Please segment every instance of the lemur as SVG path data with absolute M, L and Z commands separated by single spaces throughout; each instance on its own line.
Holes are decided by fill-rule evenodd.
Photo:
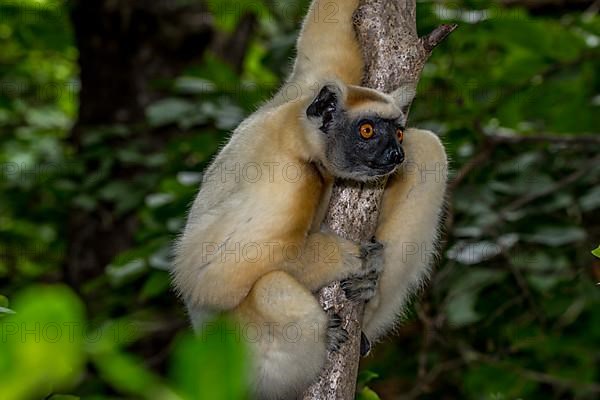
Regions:
M 285 98 L 285 88 L 240 124 L 206 171 L 200 190 L 191 208 L 184 231 L 177 241 L 172 276 L 176 289 L 186 305 L 194 328 L 200 331 L 203 323 L 217 313 L 226 312 L 243 325 L 256 331 L 248 342 L 252 360 L 251 387 L 256 398 L 284 399 L 295 398 L 315 379 L 324 365 L 327 349 L 334 350 L 347 338 L 338 317 L 327 315 L 316 300 L 315 292 L 335 280 L 343 280 L 346 296 L 367 302 L 363 324 L 364 335 L 372 342 L 379 340 L 395 326 L 410 293 L 420 286 L 427 275 L 433 255 L 445 190 L 447 158 L 440 140 L 432 132 L 404 128 L 406 99 L 399 91 L 390 95 L 360 86 L 364 64 L 351 19 L 359 0 L 314 0 L 308 12 L 297 43 L 297 55 L 292 73 L 287 81 L 301 88 L 297 97 Z M 339 237 L 322 226 L 335 177 L 367 181 L 389 175 L 382 201 L 375 242 L 355 243 Z M 337 5 L 333 23 L 326 18 L 331 4 Z

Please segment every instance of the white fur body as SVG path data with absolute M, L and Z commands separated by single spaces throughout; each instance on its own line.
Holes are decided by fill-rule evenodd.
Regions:
M 257 333 L 249 343 L 253 355 L 252 385 L 258 398 L 293 398 L 315 379 L 325 362 L 328 318 L 313 295 L 320 287 L 360 272 L 359 246 L 320 229 L 323 216 L 328 204 L 333 178 L 319 166 L 324 156 L 317 129 L 306 122 L 306 109 L 314 96 L 311 87 L 324 81 L 341 81 L 348 85 L 360 84 L 363 64 L 350 19 L 359 0 L 338 1 L 337 23 L 327 23 L 327 13 L 317 12 L 321 0 L 312 5 L 298 41 L 298 56 L 290 81 L 308 89 L 292 102 L 280 97 L 283 92 L 240 124 L 207 171 L 199 193 L 191 209 L 186 227 L 176 246 L 176 258 L 172 274 L 175 286 L 186 304 L 195 329 L 200 330 L 204 321 L 216 313 L 227 312 Z M 384 246 L 384 265 L 376 295 L 366 306 L 363 330 L 371 340 L 377 340 L 387 333 L 398 320 L 408 296 L 426 277 L 433 254 L 445 192 L 447 162 L 443 146 L 432 132 L 408 129 L 404 137 L 405 162 L 389 180 L 384 196 L 376 237 Z M 348 87 L 345 97 L 356 115 L 370 111 L 386 114 L 396 111 L 392 98 L 367 89 Z

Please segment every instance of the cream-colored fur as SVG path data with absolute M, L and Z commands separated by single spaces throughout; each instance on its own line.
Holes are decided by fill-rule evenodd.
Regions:
M 351 17 L 358 6 L 359 0 L 316 0 L 311 4 L 300 33 L 297 45 L 297 55 L 293 71 L 290 77 L 289 82 L 304 82 L 311 85 L 319 81 L 323 76 L 335 77 L 348 84 L 360 84 L 363 73 L 363 62 L 361 49 L 356 39 Z
M 264 108 L 296 100 L 306 95 L 315 96 L 321 82 L 325 79 L 338 80 L 348 85 L 360 85 L 362 81 L 364 64 L 361 50 L 355 34 L 352 22 L 352 16 L 358 5 L 359 0 L 314 0 L 310 6 L 306 16 L 296 44 L 296 57 L 292 71 L 286 82 L 276 95 L 266 104 Z
M 204 181 L 190 213 L 187 225 L 176 247 L 176 258 L 172 275 L 175 286 L 186 303 L 196 329 L 202 329 L 203 319 L 217 312 L 228 311 L 245 323 L 260 328 L 260 340 L 250 343 L 254 353 L 253 383 L 255 393 L 262 398 L 285 398 L 308 384 L 315 378 L 325 359 L 327 317 L 312 294 L 324 285 L 360 272 L 362 267 L 357 244 L 344 240 L 326 231 L 311 231 L 317 210 L 332 179 L 323 175 L 310 161 L 321 156 L 316 150 L 319 133 L 307 134 L 312 128 L 304 124 L 302 114 L 312 99 L 307 98 L 300 101 L 284 104 L 250 117 L 234 133 L 206 173 Z M 299 337 L 286 337 L 284 329 L 299 331 Z M 242 324 L 242 331 L 249 326 Z
M 313 1 L 298 40 L 298 53 L 293 72 L 288 81 L 301 89 L 294 99 L 286 98 L 284 88 L 268 103 L 240 124 L 207 171 L 199 193 L 191 209 L 186 227 L 176 246 L 176 258 L 172 274 L 175 286 L 186 304 L 195 329 L 201 330 L 204 322 L 216 313 L 228 311 L 241 322 L 240 328 L 253 353 L 252 386 L 258 398 L 293 398 L 317 376 L 325 361 L 328 319 L 312 293 L 330 282 L 348 277 L 361 271 L 358 245 L 319 228 L 330 197 L 333 180 L 321 166 L 324 156 L 322 140 L 317 128 L 307 123 L 306 109 L 324 82 L 339 82 L 351 114 L 362 115 L 374 110 L 385 116 L 398 113 L 392 97 L 367 89 L 351 86 L 360 84 L 363 66 L 362 58 L 350 20 L 359 0 Z M 372 341 L 380 338 L 394 326 L 408 296 L 425 279 L 433 254 L 446 183 L 446 155 L 438 137 L 427 131 L 407 130 L 404 143 L 406 162 L 388 181 L 376 236 L 384 245 L 384 265 L 376 296 L 367 304 L 363 330 Z
M 404 147 L 406 159 L 398 172 L 389 179 L 384 195 L 376 238 L 384 244 L 384 267 L 379 281 L 378 294 L 366 304 L 363 330 L 369 339 L 377 340 L 387 333 L 397 322 L 409 295 L 420 287 L 427 275 L 435 253 L 440 219 L 444 201 L 448 166 L 444 148 L 437 136 L 429 131 L 410 129 L 405 134 Z

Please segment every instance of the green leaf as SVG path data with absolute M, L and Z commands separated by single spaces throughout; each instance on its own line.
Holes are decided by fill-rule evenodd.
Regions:
M 140 300 L 147 300 L 163 294 L 169 295 L 170 281 L 169 277 L 167 272 L 161 271 L 154 271 L 146 281 L 140 293 Z
M 445 307 L 449 324 L 456 329 L 476 322 L 481 318 L 480 314 L 476 312 L 475 308 L 478 298 L 479 292 L 490 284 L 500 281 L 507 274 L 501 271 L 495 271 L 491 270 L 470 268 L 461 278 L 461 280 L 454 284 Z
M 175 123 L 192 113 L 195 108 L 194 104 L 185 100 L 177 98 L 167 98 L 154 103 L 147 108 L 146 112 L 148 120 L 151 126 L 158 127 Z
M 357 385 L 365 385 L 375 379 L 379 377 L 379 374 L 369 370 L 364 370 L 359 372 L 358 380 L 357 381 Z
M 145 399 L 172 399 L 174 400 L 179 398 L 164 385 L 159 377 L 146 369 L 142 361 L 130 355 L 116 351 L 109 351 L 93 356 L 94 364 L 98 369 L 102 377 L 114 388 L 120 392 L 141 397 Z
M 482 242 L 470 243 L 459 242 L 455 246 L 448 250 L 447 255 L 449 258 L 465 265 L 474 265 L 490 259 L 496 256 L 502 252 L 502 247 L 495 243 L 488 241 L 480 241 Z
M 596 249 L 592 251 L 592 254 L 597 257 L 600 258 L 600 244 Z
M 245 342 L 239 338 L 243 331 L 239 324 L 235 325 L 224 319 L 220 319 L 213 322 L 208 322 L 198 337 L 188 335 L 178 338 L 170 371 L 174 383 L 182 396 L 187 400 L 202 399 L 220 400 L 241 399 L 246 398 L 248 363 Z
M 118 286 L 131 281 L 144 274 L 146 270 L 146 262 L 142 259 L 136 259 L 124 264 L 120 265 L 116 264 L 111 264 L 107 266 L 106 271 L 111 283 L 116 286 Z
M 472 364 L 467 370 L 463 377 L 463 385 L 465 393 L 465 398 L 474 399 L 496 400 L 503 399 L 532 398 L 528 394 L 536 386 L 525 378 L 516 372 L 511 370 L 510 366 L 503 368 L 493 366 L 477 364 Z M 486 396 L 481 395 L 486 394 Z
M 0 331 L 3 336 L 0 341 L 0 399 L 24 399 L 44 396 L 56 389 L 67 388 L 73 385 L 82 372 L 84 356 L 81 332 L 83 325 L 83 307 L 79 299 L 71 290 L 61 286 L 39 286 L 30 288 L 15 297 L 13 308 L 18 312 L 0 321 Z
M 356 398 L 358 400 L 381 400 L 377 393 L 368 387 L 364 387 L 358 394 Z
M 0 307 L 0 314 L 13 314 L 16 313 L 12 310 L 8 308 L 4 307 Z
M 594 210 L 600 207 L 600 184 L 592 189 L 586 194 L 579 198 L 579 203 L 581 207 L 584 212 L 589 212 Z
M 537 229 L 537 231 L 532 235 L 526 236 L 525 239 L 530 242 L 537 243 L 549 246 L 556 247 L 565 245 L 581 241 L 586 238 L 586 232 L 582 229 L 578 227 L 572 227 L 566 226 L 562 227 L 558 226 L 546 226 Z
M 220 0 L 218 1 L 208 1 L 207 4 L 209 9 L 214 17 L 215 23 L 219 28 L 228 32 L 232 32 L 235 28 L 242 17 L 247 14 L 253 14 L 259 16 L 264 16 L 269 15 L 269 10 L 264 4 L 262 0 Z
M 9 301 L 7 297 L 3 295 L 0 295 L 0 307 L 8 307 L 9 305 Z
M 195 77 L 187 76 L 183 76 L 176 79 L 175 82 L 174 87 L 177 92 L 183 94 L 188 94 L 203 95 L 209 93 L 214 93 L 216 90 L 216 85 L 209 80 Z

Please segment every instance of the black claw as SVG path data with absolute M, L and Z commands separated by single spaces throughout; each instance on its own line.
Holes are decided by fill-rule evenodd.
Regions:
M 358 296 L 357 296 L 355 292 L 345 292 L 345 295 L 347 299 L 352 301 L 356 300 Z
M 337 314 L 332 314 L 334 315 L 331 315 L 329 323 L 329 328 L 333 328 L 333 329 L 341 327 L 342 321 L 341 317 Z
M 371 347 L 371 343 L 370 341 L 365 334 L 361 330 L 361 334 L 360 351 L 361 357 L 365 357 L 366 356 L 370 353 Z
M 341 332 L 340 333 L 341 339 L 339 342 L 340 345 L 346 342 L 349 338 L 349 333 L 343 328 L 341 328 Z

